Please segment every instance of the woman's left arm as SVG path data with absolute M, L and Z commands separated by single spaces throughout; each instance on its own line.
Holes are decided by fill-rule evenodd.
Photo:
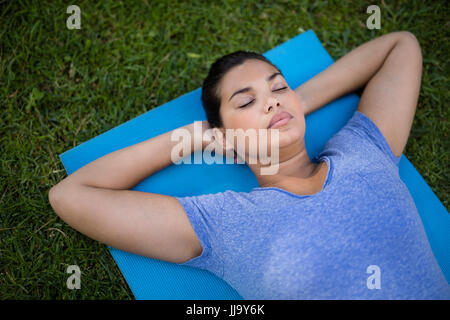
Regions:
M 395 156 L 400 157 L 406 145 L 413 122 L 420 91 L 422 72 L 422 58 L 421 49 L 418 41 L 412 33 L 404 33 L 404 35 L 391 51 L 381 67 L 366 85 L 360 100 L 357 110 L 363 113 L 371 119 L 377 126 L 383 134 L 391 149 Z
M 422 57 L 420 45 L 416 38 L 412 33 L 405 31 L 398 31 L 381 36 L 359 46 L 338 60 L 328 68 L 295 89 L 303 103 L 305 115 L 310 113 L 345 94 L 356 91 L 365 85 L 357 110 L 363 113 L 371 119 L 381 131 L 388 142 L 394 154 L 400 156 L 406 144 L 412 124 L 415 112 L 420 89 L 422 70 Z

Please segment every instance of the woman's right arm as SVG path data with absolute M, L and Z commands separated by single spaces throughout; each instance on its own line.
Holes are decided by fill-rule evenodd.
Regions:
M 51 189 L 49 193 L 49 200 L 53 209 L 65 222 L 78 231 L 95 240 L 121 250 L 169 262 L 180 263 L 187 261 L 201 254 L 202 248 L 200 243 L 181 204 L 175 197 L 159 194 L 128 190 L 141 180 L 170 164 L 171 151 L 175 144 L 170 138 L 172 132 L 168 132 L 133 146 L 114 152 L 94 161 L 70 175 Z M 193 129 L 193 124 L 182 127 L 189 130 Z

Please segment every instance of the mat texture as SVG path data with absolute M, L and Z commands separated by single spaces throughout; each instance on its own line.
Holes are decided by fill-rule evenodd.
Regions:
M 214 300 L 243 299 L 240 295 L 224 281 L 207 271 L 144 257 L 122 251 L 109 247 L 111 253 L 124 276 L 136 299 L 158 299 Z M 194 121 L 207 119 L 201 103 L 201 87 L 120 125 L 61 154 L 60 158 L 68 174 L 72 173 L 83 166 L 107 154 L 153 137 Z M 172 165 L 145 179 L 133 189 L 143 191 L 176 196 L 186 196 L 220 192 L 225 190 L 248 191 L 259 185 L 251 170 L 244 164 L 222 165 L 190 164 Z M 408 188 L 415 202 L 434 253 L 449 283 L 450 283 L 450 216 L 446 209 L 408 159 L 403 154 L 399 164 L 401 178 Z M 282 71 L 289 85 L 293 89 L 325 69 L 334 62 L 322 45 L 313 30 L 309 30 L 268 51 L 264 55 Z M 349 94 L 334 101 L 306 117 L 306 131 L 305 140 L 307 151 L 311 158 L 318 155 L 328 140 L 345 125 L 357 108 L 359 97 L 355 94 Z

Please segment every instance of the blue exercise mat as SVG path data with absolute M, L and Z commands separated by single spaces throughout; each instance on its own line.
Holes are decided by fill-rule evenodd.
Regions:
M 224 281 L 207 271 L 179 265 L 132 254 L 109 247 L 112 255 L 123 274 L 136 299 L 213 300 L 243 299 L 240 295 Z M 72 173 L 83 166 L 107 154 L 151 138 L 189 123 L 207 118 L 201 103 L 201 87 L 122 124 L 60 155 L 61 160 L 68 174 Z M 223 165 L 191 164 L 173 164 L 139 183 L 134 190 L 177 196 L 191 196 L 230 190 L 247 192 L 259 185 L 253 173 L 246 164 Z M 420 215 L 434 254 L 450 284 L 450 217 L 446 209 L 408 159 L 402 154 L 399 165 L 400 177 L 409 189 Z M 263 55 L 272 61 L 281 70 L 291 88 L 295 88 L 331 65 L 334 61 L 321 44 L 313 30 L 309 30 L 270 50 Z M 334 101 L 306 117 L 306 128 L 305 141 L 308 154 L 312 158 L 318 155 L 328 140 L 343 127 L 355 112 L 360 98 L 354 94 L 349 94 Z

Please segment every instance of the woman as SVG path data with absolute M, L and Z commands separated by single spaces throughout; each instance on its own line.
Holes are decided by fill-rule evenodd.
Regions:
M 279 130 L 279 148 L 278 171 L 271 175 L 260 175 L 261 163 L 248 163 L 261 186 L 247 193 L 230 191 L 191 197 L 175 197 L 129 190 L 145 178 L 171 164 L 171 150 L 175 145 L 169 132 L 104 156 L 76 171 L 50 190 L 49 200 L 56 213 L 71 226 L 89 237 L 119 249 L 148 257 L 209 270 L 226 281 L 239 292 L 244 299 L 440 299 L 449 297 L 448 285 L 433 255 L 416 208 L 408 190 L 399 177 L 398 164 L 412 124 L 420 88 L 422 65 L 421 49 L 416 38 L 410 32 L 393 32 L 370 41 L 353 50 L 328 68 L 294 90 L 289 87 L 280 70 L 264 57 L 253 53 L 237 52 L 223 57 L 213 64 L 202 88 L 202 100 L 208 120 L 203 122 L 203 130 L 214 128 L 214 142 L 226 149 L 225 129 L 258 129 Z M 329 140 L 321 154 L 311 161 L 305 148 L 305 116 L 331 101 L 365 86 L 357 111 L 344 128 Z M 249 150 L 247 145 L 244 153 L 239 156 L 248 160 Z M 181 127 L 193 133 L 193 123 Z M 287 116 L 282 123 L 274 124 L 282 115 Z M 193 151 L 201 151 L 193 141 Z M 198 144 L 204 148 L 210 141 Z

